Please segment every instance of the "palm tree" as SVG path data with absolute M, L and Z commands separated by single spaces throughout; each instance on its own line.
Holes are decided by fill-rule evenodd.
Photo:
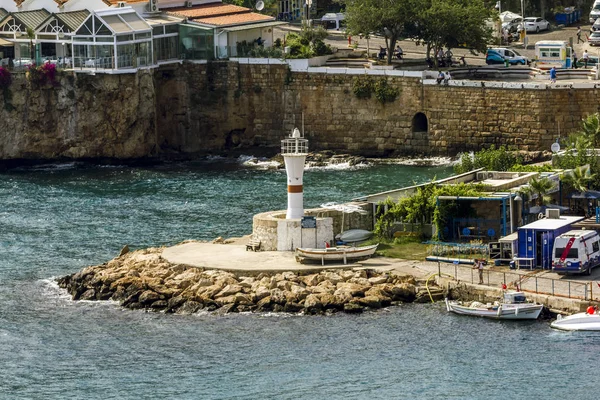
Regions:
M 600 142 L 600 116 L 599 112 L 594 114 L 590 115 L 582 121 L 582 133 L 593 141 L 593 144 L 596 145 Z
M 550 196 L 547 195 L 548 191 L 549 191 L 553 188 L 555 184 L 546 177 L 533 177 L 526 188 L 522 191 L 529 196 L 533 195 L 537 195 L 536 205 L 543 206 L 545 202 L 550 201 Z
M 584 166 L 573 169 L 570 174 L 564 174 L 562 178 L 562 182 L 564 182 L 566 186 L 571 188 L 576 191 L 584 193 L 588 190 L 589 183 L 595 178 L 595 174 L 591 174 L 589 165 Z
M 34 63 L 35 61 L 35 52 L 34 47 L 33 40 L 35 37 L 35 32 L 32 28 L 28 27 L 26 31 L 27 36 L 30 41 L 30 58 Z

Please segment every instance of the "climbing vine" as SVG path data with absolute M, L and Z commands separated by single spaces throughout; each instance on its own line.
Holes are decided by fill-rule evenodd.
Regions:
M 10 71 L 4 67 L 0 67 L 0 90 L 2 90 L 4 103 L 4 108 L 8 111 L 12 111 L 14 108 L 11 103 L 12 97 L 12 93 L 9 88 L 12 82 L 12 77 Z

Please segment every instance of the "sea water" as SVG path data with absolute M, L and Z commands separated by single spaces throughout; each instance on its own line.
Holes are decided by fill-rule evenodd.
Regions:
M 282 314 L 170 315 L 123 309 L 113 302 L 73 302 L 53 279 L 112 259 L 126 243 L 133 248 L 175 244 L 183 240 L 237 236 L 250 233 L 253 213 L 286 208 L 286 172 L 245 166 L 222 159 L 144 168 L 118 167 L 92 167 L 73 164 L 44 166 L 0 173 L 0 399 L 414 399 L 452 398 L 457 399 L 554 398 L 597 399 L 595 372 L 599 365 L 600 335 L 555 332 L 546 321 L 501 322 L 449 315 L 441 304 L 411 304 L 358 315 L 304 316 Z M 358 168 L 315 168 L 305 171 L 305 206 L 312 207 L 331 201 L 342 202 L 366 194 L 388 190 L 450 175 L 450 167 L 416 167 L 401 164 Z

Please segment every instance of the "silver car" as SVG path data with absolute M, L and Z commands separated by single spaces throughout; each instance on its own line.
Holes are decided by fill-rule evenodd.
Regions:
M 593 46 L 600 45 L 600 31 L 591 32 L 588 38 L 588 43 Z

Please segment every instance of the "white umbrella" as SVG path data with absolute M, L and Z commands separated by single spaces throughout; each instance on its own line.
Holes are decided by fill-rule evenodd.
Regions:
M 509 22 L 517 18 L 522 18 L 521 15 L 509 11 L 505 11 L 500 14 L 500 20 L 503 22 Z

